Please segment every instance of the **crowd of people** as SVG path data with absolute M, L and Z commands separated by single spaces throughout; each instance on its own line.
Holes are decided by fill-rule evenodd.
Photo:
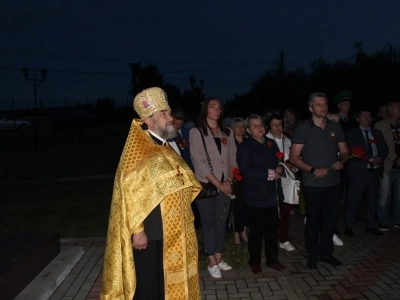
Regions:
M 348 91 L 339 92 L 333 100 L 338 112 L 328 112 L 328 96 L 323 93 L 313 93 L 308 100 L 309 119 L 300 120 L 296 111 L 288 106 L 282 113 L 273 109 L 263 115 L 251 114 L 244 119 L 233 115 L 224 119 L 222 102 L 214 97 L 203 101 L 197 123 L 186 122 L 185 112 L 180 109 L 171 110 L 165 92 L 159 88 L 150 88 L 139 93 L 134 100 L 134 108 L 141 119 L 133 121 L 117 171 L 111 208 L 103 274 L 102 299 L 117 299 L 122 294 L 127 299 L 200 299 L 198 271 L 198 251 L 196 228 L 200 230 L 204 252 L 208 261 L 208 271 L 213 278 L 222 278 L 222 272 L 233 268 L 223 258 L 227 222 L 232 223 L 235 245 L 246 245 L 249 256 L 248 263 L 253 273 L 262 273 L 261 261 L 264 255 L 266 267 L 281 271 L 286 268 L 279 261 L 279 248 L 289 251 L 297 250 L 290 240 L 290 225 L 295 206 L 286 189 L 293 189 L 293 182 L 300 182 L 300 201 L 305 201 L 305 245 L 308 255 L 306 267 L 312 269 L 318 268 L 318 260 L 337 267 L 342 264 L 334 255 L 334 245 L 343 246 L 337 226 L 339 216 L 344 216 L 346 236 L 351 237 L 358 233 L 353 230 L 354 222 L 365 220 L 365 232 L 379 237 L 392 227 L 400 229 L 400 102 L 393 101 L 378 108 L 378 119 L 373 122 L 371 109 L 365 108 L 351 112 L 352 93 Z M 206 189 L 210 196 L 197 197 L 201 189 Z M 360 204 L 365 207 L 365 216 L 358 215 Z

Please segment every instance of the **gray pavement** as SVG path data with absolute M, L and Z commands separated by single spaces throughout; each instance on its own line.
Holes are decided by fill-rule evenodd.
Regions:
M 280 248 L 280 260 L 286 267 L 286 271 L 280 272 L 263 267 L 263 273 L 254 275 L 249 268 L 240 269 L 223 272 L 223 279 L 217 279 L 211 278 L 206 270 L 200 270 L 200 282 L 202 298 L 206 300 L 223 299 L 287 299 L 291 300 L 300 299 L 400 299 L 400 230 L 392 227 L 384 236 L 380 237 L 365 232 L 363 222 L 358 222 L 354 230 L 355 236 L 351 238 L 346 237 L 342 233 L 341 237 L 344 241 L 344 246 L 335 248 L 335 256 L 343 262 L 343 266 L 336 268 L 321 262 L 318 265 L 318 270 L 309 270 L 305 268 L 304 228 L 302 215 L 293 215 L 291 226 L 291 241 L 297 249 L 292 252 L 288 252 Z M 62 239 L 62 252 L 73 249 L 82 249 L 84 252 L 74 265 L 65 275 L 63 280 L 52 289 L 50 300 L 69 300 L 98 299 L 101 287 L 101 275 L 105 242 L 105 238 L 91 238 L 87 239 Z M 45 298 L 24 298 L 17 300 L 47 299 Z M 36 288 L 44 282 L 36 281 Z M 338 228 L 343 232 L 342 221 Z

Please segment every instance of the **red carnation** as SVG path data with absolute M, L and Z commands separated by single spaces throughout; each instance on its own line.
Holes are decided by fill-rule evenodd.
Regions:
M 358 146 L 355 146 L 351 148 L 349 152 L 351 152 L 350 153 L 349 157 L 345 160 L 344 159 L 343 163 L 352 158 L 358 158 L 367 161 L 368 159 L 367 155 L 365 151 L 362 147 Z
M 232 172 L 234 175 L 233 182 L 240 182 L 242 179 L 242 175 L 240 174 L 240 170 L 238 168 L 234 168 L 232 171 Z

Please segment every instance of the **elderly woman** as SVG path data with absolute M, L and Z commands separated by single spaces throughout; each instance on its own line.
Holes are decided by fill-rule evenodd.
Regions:
M 276 114 L 269 117 L 266 124 L 270 131 L 265 136 L 272 139 L 276 142 L 280 152 L 284 154 L 282 160 L 286 165 L 292 172 L 297 172 L 298 169 L 289 163 L 291 139 L 287 137 L 283 134 L 283 118 L 279 115 Z M 279 247 L 288 251 L 292 251 L 296 249 L 289 240 L 290 213 L 292 209 L 292 205 L 283 201 L 280 205 L 280 211 L 279 234 Z M 287 178 L 282 178 L 281 181 L 288 180 Z
M 215 278 L 221 278 L 221 270 L 225 271 L 233 268 L 223 261 L 222 256 L 226 232 L 226 223 L 230 207 L 230 197 L 232 190 L 233 169 L 237 167 L 236 158 L 236 152 L 237 148 L 231 130 L 225 127 L 223 123 L 222 107 L 220 101 L 214 98 L 209 98 L 202 103 L 198 127 L 191 129 L 189 133 L 189 144 L 190 152 L 195 174 L 198 180 L 203 183 L 211 182 L 220 192 L 218 196 L 214 197 L 196 200 L 196 204 L 200 213 L 201 231 L 204 249 L 208 258 L 208 270 L 211 276 Z M 211 165 L 207 162 L 209 157 Z M 204 139 L 204 146 L 202 136 Z
M 279 205 L 283 200 L 283 193 L 280 178 L 282 167 L 278 165 L 279 160 L 276 155 L 280 151 L 274 140 L 265 137 L 265 127 L 261 117 L 253 114 L 246 119 L 245 124 L 247 132 L 249 136 L 244 142 L 239 145 L 237 153 L 237 159 L 240 170 L 243 177 L 243 197 L 246 204 L 249 216 L 250 228 L 248 242 L 249 264 L 253 273 L 261 273 L 261 256 L 263 241 L 265 248 L 266 266 L 281 271 L 285 269 L 283 265 L 278 262 L 278 245 Z
M 233 215 L 232 217 L 233 221 L 234 237 L 234 243 L 237 245 L 242 245 L 242 239 L 244 243 L 248 242 L 247 232 L 248 222 L 248 218 L 245 204 L 243 203 L 243 199 L 242 182 L 236 182 L 233 187 L 233 194 L 235 195 L 235 199 L 232 202 L 232 209 Z M 241 118 L 234 118 L 232 122 L 231 128 L 233 132 L 235 141 L 237 147 L 245 140 L 246 136 L 245 121 Z

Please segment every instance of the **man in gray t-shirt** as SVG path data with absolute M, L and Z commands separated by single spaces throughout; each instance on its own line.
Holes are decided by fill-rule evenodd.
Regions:
M 312 114 L 311 118 L 305 122 L 294 132 L 290 154 L 290 162 L 303 171 L 302 180 L 306 202 L 306 214 L 307 220 L 305 232 L 306 249 L 309 255 L 307 268 L 317 268 L 318 257 L 322 261 L 335 266 L 341 265 L 340 261 L 333 257 L 333 243 L 332 238 L 336 229 L 337 219 L 337 212 L 340 201 L 340 195 L 341 191 L 340 184 L 341 177 L 339 172 L 343 167 L 342 160 L 347 158 L 349 154 L 343 131 L 338 123 L 329 121 L 326 117 L 328 112 L 328 100 L 326 95 L 322 93 L 313 93 L 308 100 L 309 110 Z

